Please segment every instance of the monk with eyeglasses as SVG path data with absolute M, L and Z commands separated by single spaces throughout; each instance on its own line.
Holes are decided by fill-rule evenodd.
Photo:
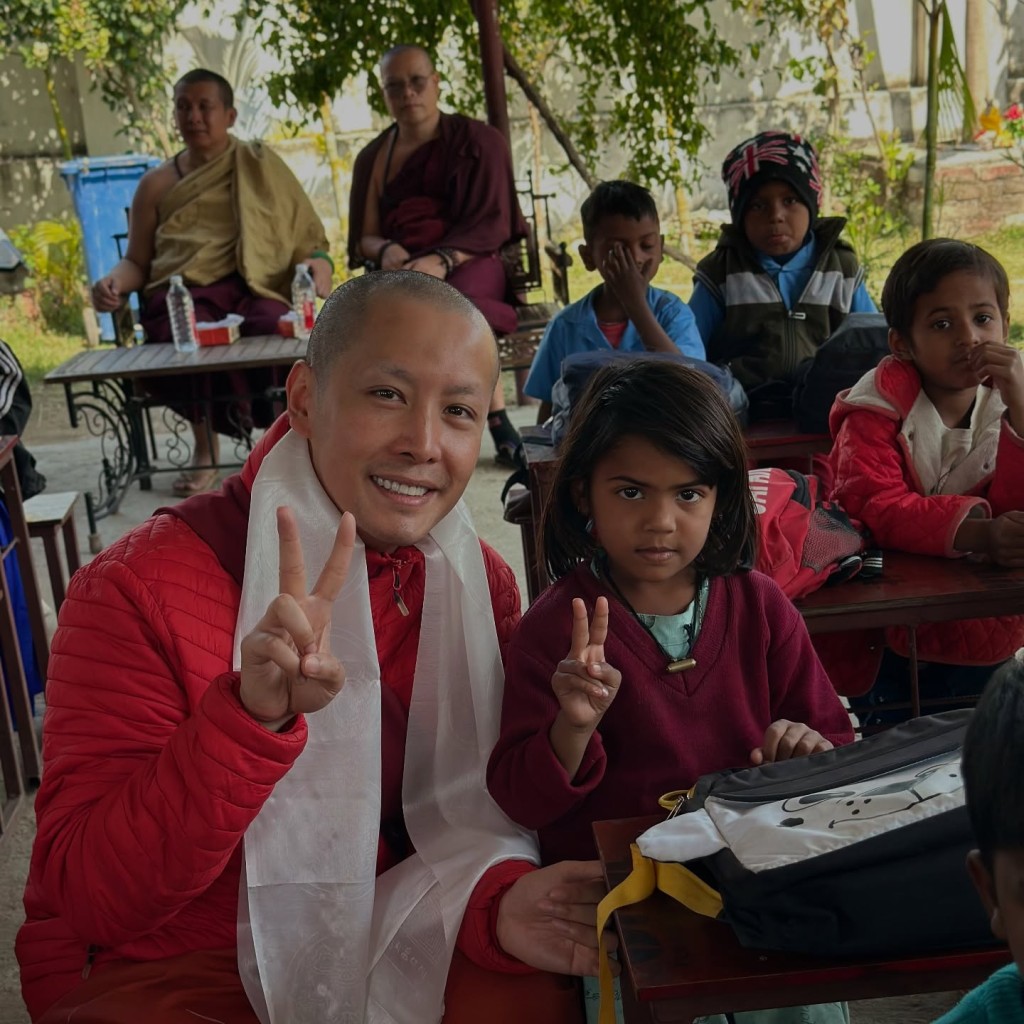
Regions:
M 473 301 L 496 333 L 511 333 L 518 325 L 499 251 L 507 243 L 524 237 L 528 230 L 518 205 L 509 148 L 501 133 L 478 120 L 439 111 L 439 77 L 428 54 L 421 47 L 404 45 L 389 50 L 379 63 L 384 100 L 394 122 L 358 154 L 354 167 L 349 216 L 349 264 L 351 268 L 412 269 L 443 279 Z M 499 464 L 514 467 L 519 436 L 507 418 L 502 388 L 499 381 L 487 418 Z

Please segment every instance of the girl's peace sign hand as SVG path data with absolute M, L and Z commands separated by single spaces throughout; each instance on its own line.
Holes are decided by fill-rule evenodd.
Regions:
M 621 683 L 621 673 L 604 661 L 604 643 L 608 635 L 609 612 L 607 599 L 602 596 L 597 599 L 592 624 L 589 620 L 585 602 L 578 597 L 573 600 L 573 624 L 570 650 L 567 658 L 559 663 L 552 678 L 552 688 L 559 701 L 567 724 L 574 729 L 592 731 L 610 706 Z
M 319 711 L 329 703 L 344 686 L 345 674 L 342 664 L 331 654 L 328 643 L 332 606 L 345 581 L 354 548 L 356 523 L 350 512 L 342 515 L 332 551 L 313 589 L 307 594 L 306 568 L 293 510 L 283 507 L 276 510 L 279 541 L 279 591 L 262 618 L 241 643 L 241 668 L 240 699 L 249 714 L 274 732 L 296 714 Z

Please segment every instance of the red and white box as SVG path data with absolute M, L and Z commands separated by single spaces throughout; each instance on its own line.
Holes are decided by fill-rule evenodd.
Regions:
M 215 322 L 196 322 L 198 344 L 204 347 L 230 344 L 238 340 L 240 336 L 240 326 L 245 318 L 239 314 L 230 314 L 223 319 Z

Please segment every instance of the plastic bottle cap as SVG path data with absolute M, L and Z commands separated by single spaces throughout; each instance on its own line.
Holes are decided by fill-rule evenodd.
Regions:
M 176 284 L 183 284 L 183 279 L 182 275 L 172 275 L 170 278 L 170 283 L 172 286 Z
M 295 265 L 295 272 L 305 271 L 309 270 L 308 269 L 308 265 L 305 263 L 299 263 Z

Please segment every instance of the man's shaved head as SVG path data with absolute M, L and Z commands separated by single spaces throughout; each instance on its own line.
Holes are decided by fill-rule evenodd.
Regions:
M 461 315 L 484 334 L 491 335 L 491 330 L 484 316 L 470 300 L 445 282 L 430 275 L 408 270 L 369 272 L 346 282 L 336 289 L 325 302 L 316 320 L 308 342 L 306 361 L 313 371 L 319 390 L 325 386 L 337 358 L 353 345 L 362 340 L 363 327 L 372 304 L 392 298 L 412 299 Z
M 399 44 L 386 51 L 382 56 L 379 63 L 379 67 L 382 72 L 388 61 L 395 57 L 405 54 L 413 53 L 421 55 L 427 62 L 431 71 L 434 71 L 432 57 L 423 47 L 411 44 Z

